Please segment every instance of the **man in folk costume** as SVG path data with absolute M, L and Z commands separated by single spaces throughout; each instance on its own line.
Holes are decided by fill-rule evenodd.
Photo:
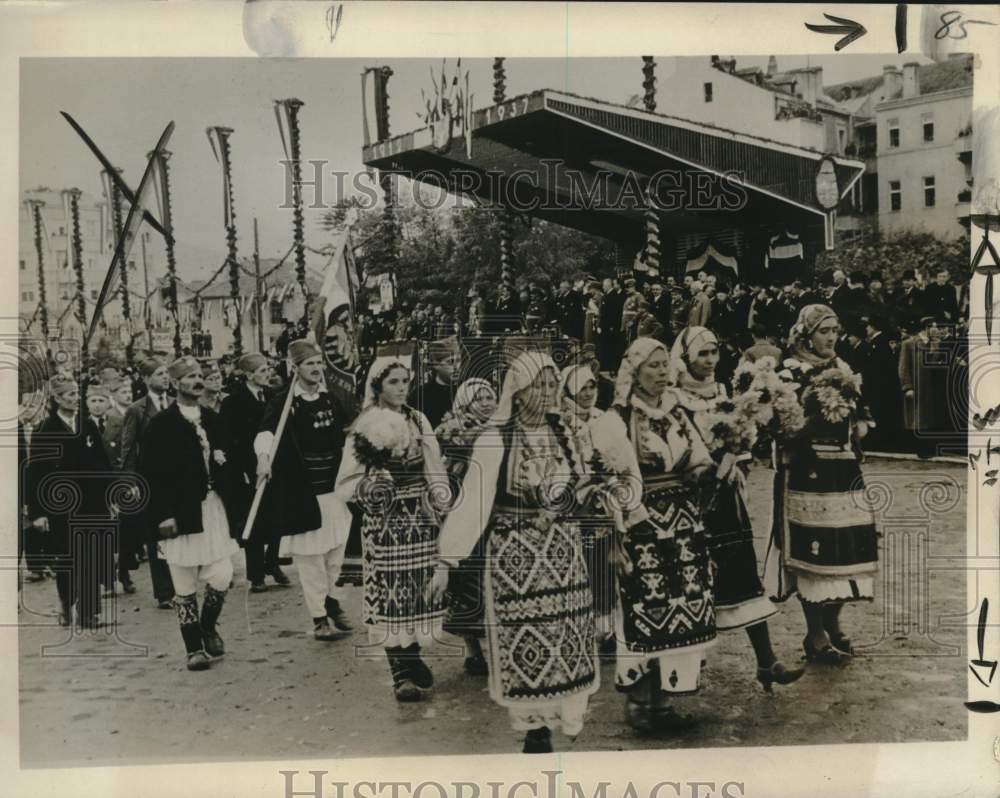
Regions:
M 45 537 L 44 552 L 51 557 L 47 565 L 56 569 L 57 588 L 61 606 L 60 623 L 67 627 L 72 621 L 72 609 L 76 609 L 78 624 L 83 628 L 99 627 L 101 567 L 93 567 L 101 550 L 100 536 L 104 530 L 72 529 L 70 522 L 71 515 L 108 518 L 109 514 L 106 493 L 112 469 L 98 430 L 92 421 L 79 413 L 80 393 L 76 380 L 69 375 L 57 374 L 48 382 L 52 405 L 49 416 L 33 431 L 27 473 L 26 499 L 28 516 L 34 532 Z M 75 501 L 66 502 L 67 494 Z M 79 543 L 74 546 L 74 533 Z
M 139 363 L 147 393 L 127 407 L 123 421 L 121 443 L 122 471 L 137 474 L 146 432 L 152 419 L 171 405 L 172 401 L 168 395 L 169 377 L 167 366 L 155 358 L 150 358 Z M 147 521 L 145 515 L 141 515 L 124 527 L 121 538 L 122 556 L 128 556 L 144 545 L 147 551 L 154 596 L 160 609 L 172 609 L 174 590 L 167 564 L 158 555 L 156 530 Z
M 254 450 L 254 441 L 272 393 L 268 386 L 271 368 L 263 354 L 252 353 L 243 355 L 237 362 L 237 368 L 247 377 L 222 402 L 222 413 L 233 439 L 233 450 L 235 462 L 251 485 L 256 482 L 257 460 Z M 279 530 L 265 524 L 266 519 L 258 517 L 245 546 L 247 577 L 251 584 L 250 592 L 257 593 L 266 591 L 265 576 L 270 575 L 278 585 L 287 586 L 291 583 L 278 564 Z
M 294 377 L 289 388 L 271 399 L 266 408 L 253 445 L 257 460 L 256 476 L 269 479 L 262 499 L 260 523 L 270 524 L 281 536 L 281 552 L 294 557 L 307 606 L 314 625 L 314 637 L 318 640 L 336 640 L 354 629 L 341 608 L 337 583 L 343 563 L 351 524 L 351 514 L 346 505 L 334 492 L 348 425 L 354 420 L 350 402 L 331 385 L 329 389 L 324 385 L 324 360 L 319 348 L 307 340 L 296 340 L 289 345 L 288 354 Z M 272 461 L 271 453 L 283 409 L 290 397 L 291 404 L 285 426 Z
M 170 378 L 177 391 L 177 402 L 152 419 L 144 440 L 141 469 L 150 486 L 149 517 L 159 536 L 159 548 L 168 565 L 176 593 L 174 601 L 187 654 L 188 670 L 207 670 L 213 660 L 226 652 L 217 625 L 233 574 L 232 555 L 239 548 L 231 534 L 241 529 L 239 493 L 243 477 L 231 460 L 231 442 L 221 417 L 198 403 L 204 388 L 201 366 L 195 358 L 186 355 L 174 361 L 169 368 Z M 197 596 L 199 581 L 206 584 L 200 615 Z
M 453 405 L 456 387 L 455 379 L 460 357 L 457 340 L 453 337 L 432 342 L 428 348 L 432 377 L 415 388 L 412 400 L 413 407 L 423 413 L 433 427 L 438 426 L 446 413 L 450 411 Z

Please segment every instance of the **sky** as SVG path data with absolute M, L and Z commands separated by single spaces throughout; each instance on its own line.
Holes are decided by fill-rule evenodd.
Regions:
M 390 132 L 394 136 L 420 127 L 421 90 L 430 91 L 432 66 L 439 75 L 442 61 L 426 59 L 83 59 L 22 59 L 20 87 L 20 189 L 43 185 L 56 189 L 74 186 L 101 197 L 99 164 L 58 112 L 70 112 L 135 189 L 145 165 L 145 158 L 169 120 L 177 124 L 169 147 L 174 237 L 192 250 L 210 252 L 214 267 L 225 255 L 221 166 L 214 159 L 205 128 L 217 125 L 231 127 L 232 177 L 240 257 L 252 254 L 252 218 L 259 218 L 261 257 L 282 257 L 292 243 L 292 211 L 282 208 L 285 192 L 284 156 L 273 108 L 273 100 L 295 97 L 305 102 L 299 113 L 303 160 L 326 160 L 325 171 L 361 172 L 362 116 L 360 75 L 364 67 L 388 64 L 394 73 L 389 82 Z M 507 97 L 547 87 L 620 103 L 642 91 L 641 59 L 507 59 Z M 822 65 L 826 85 L 881 73 L 882 66 L 914 60 L 913 55 L 838 55 L 803 57 L 781 56 L 778 69 Z M 462 71 L 468 71 L 474 108 L 492 105 L 492 59 L 471 59 L 462 62 Z M 330 238 L 317 225 L 323 211 L 308 208 L 314 198 L 305 190 L 306 244 L 320 249 Z M 336 182 L 327 174 L 322 198 L 327 205 L 336 197 Z M 737 57 L 739 66 L 766 66 L 766 57 Z M 655 55 L 659 74 L 669 74 L 672 58 Z M 683 109 L 671 109 L 661 99 L 660 110 L 683 117 Z M 180 263 L 182 276 L 197 276 L 190 264 Z M 445 67 L 449 76 L 455 72 L 453 59 Z

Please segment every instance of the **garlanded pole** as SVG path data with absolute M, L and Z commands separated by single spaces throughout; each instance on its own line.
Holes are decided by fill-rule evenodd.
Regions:
M 119 264 L 120 294 L 120 299 L 122 307 L 122 315 L 128 338 L 125 349 L 126 364 L 131 367 L 134 361 L 134 351 L 131 320 L 131 307 L 128 283 L 128 268 L 126 260 L 122 259 Z M 123 235 L 124 223 L 122 209 L 122 196 L 118 183 L 108 170 L 103 170 L 102 175 L 105 187 L 105 191 L 110 207 L 116 245 L 118 240 Z M 122 170 L 116 168 L 116 172 L 120 175 Z
M 292 173 L 293 217 L 293 243 L 295 251 L 296 275 L 304 300 L 304 318 L 309 319 L 310 298 L 306 282 L 306 267 L 304 233 L 304 217 L 302 203 L 301 178 L 301 136 L 298 115 L 299 108 L 305 103 L 295 98 L 275 101 L 275 112 L 284 145 L 284 131 L 282 124 L 281 111 L 284 111 L 288 132 L 288 148 L 285 153 L 291 163 Z
M 38 200 L 29 200 L 28 204 L 32 212 L 34 227 L 34 243 L 36 251 L 38 266 L 38 292 L 39 296 L 38 313 L 46 350 L 49 345 L 49 325 L 44 266 L 41 207 L 45 205 L 44 201 Z
M 394 288 L 396 284 L 396 274 L 398 238 L 396 219 L 396 196 L 392 173 L 382 171 L 379 177 L 384 203 L 382 230 L 388 271 Z M 388 139 L 390 135 L 389 118 L 389 108 L 387 88 L 388 80 L 393 74 L 392 69 L 386 65 L 375 70 L 375 98 L 377 138 L 380 142 Z
M 81 237 L 79 211 L 79 199 L 82 193 L 79 188 L 68 189 L 71 217 L 71 256 L 76 278 L 76 314 L 81 326 L 82 334 L 81 367 L 86 368 L 88 362 L 87 339 L 86 333 L 87 319 Z
M 208 129 L 209 139 L 217 158 L 221 160 L 223 171 L 224 205 L 224 223 L 226 228 L 231 296 L 234 306 L 233 344 L 234 354 L 238 359 L 243 353 L 240 306 L 239 277 L 240 267 L 238 259 L 236 230 L 232 188 L 229 137 L 233 132 L 232 128 L 216 126 Z M 218 151 L 216 151 L 216 139 L 218 143 Z
M 646 111 L 653 112 L 656 110 L 656 85 L 655 70 L 656 64 L 652 56 L 642 56 L 643 65 L 642 70 L 644 78 L 643 82 L 644 94 L 644 106 Z
M 512 292 L 514 288 L 514 280 L 511 259 L 512 219 L 509 211 L 503 210 L 500 215 L 500 247 L 501 284 Z M 502 104 L 506 98 L 506 76 L 503 57 L 495 57 L 493 64 L 493 104 Z
M 169 160 L 172 152 L 162 149 L 157 158 L 157 175 L 159 179 L 159 189 L 158 196 L 162 223 L 165 231 L 164 237 L 167 261 L 168 281 L 168 309 L 174 320 L 174 328 L 173 345 L 175 357 L 181 357 L 181 343 L 180 320 L 177 285 L 178 281 L 172 220 L 171 198 L 169 178 Z M 147 158 L 154 154 L 150 153 Z

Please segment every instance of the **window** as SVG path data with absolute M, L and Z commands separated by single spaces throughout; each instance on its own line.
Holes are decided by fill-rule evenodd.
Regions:
M 26 261 L 24 260 L 20 260 L 19 263 L 19 269 L 22 271 L 26 270 Z
M 890 148 L 898 148 L 900 145 L 900 140 L 899 123 L 898 119 L 890 119 L 888 122 L 888 139 Z
M 33 291 L 23 291 L 21 294 L 21 300 L 25 302 L 30 302 L 34 300 L 34 296 Z
M 901 208 L 901 190 L 900 181 L 889 181 L 890 210 L 895 211 L 899 211 Z
M 96 289 L 92 289 L 90 292 L 90 299 L 94 301 L 96 301 L 98 297 L 97 296 L 98 293 Z
M 925 207 L 934 207 L 935 203 L 935 176 L 926 176 L 923 178 L 924 194 L 924 199 Z
M 710 82 L 705 82 L 704 85 L 704 99 L 707 104 L 713 101 L 713 84 Z
M 60 226 L 58 230 L 58 235 L 63 236 L 67 235 L 66 234 L 66 230 L 64 226 Z
M 842 154 L 844 152 L 846 144 L 846 131 L 843 127 L 838 127 L 837 131 L 838 143 L 838 152 Z
M 927 113 L 922 115 L 923 142 L 934 142 L 934 128 L 933 113 Z
M 128 269 L 131 271 L 135 271 L 136 267 L 136 263 L 135 260 L 131 259 L 128 262 Z
M 270 315 L 270 322 L 273 324 L 280 324 L 284 321 L 283 314 L 282 304 L 276 301 L 272 301 L 269 303 Z

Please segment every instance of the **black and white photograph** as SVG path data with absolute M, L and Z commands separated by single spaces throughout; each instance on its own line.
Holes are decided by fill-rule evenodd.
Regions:
M 883 6 L 877 32 L 858 7 L 789 6 L 755 14 L 794 14 L 799 34 L 770 53 L 697 29 L 698 52 L 642 42 L 643 55 L 592 55 L 568 45 L 548 56 L 472 54 L 427 42 L 425 56 L 379 55 L 377 40 L 352 56 L 318 57 L 294 35 L 308 17 L 333 44 L 351 34 L 353 4 L 292 3 L 299 16 L 251 1 L 241 11 L 248 56 L 38 53 L 17 58 L 14 169 L 18 301 L 3 335 L 12 401 L 3 428 L 16 480 L 17 519 L 7 548 L 16 700 L 15 770 L 268 762 L 269 795 L 321 795 L 321 768 L 372 775 L 397 758 L 510 756 L 553 796 L 543 774 L 606 753 L 677 752 L 819 758 L 827 785 L 811 785 L 802 769 L 780 794 L 828 794 L 861 750 L 889 744 L 971 745 L 997 716 L 995 571 L 999 446 L 993 283 L 1000 270 L 1000 114 L 995 103 L 996 9 Z M 776 795 L 780 763 L 757 781 L 714 774 L 702 795 Z M 592 759 L 616 796 L 636 791 L 628 760 Z M 874 776 L 871 783 L 906 792 L 907 773 Z M 183 780 L 177 789 L 219 795 L 227 788 Z M 970 774 L 966 795 L 990 793 Z

